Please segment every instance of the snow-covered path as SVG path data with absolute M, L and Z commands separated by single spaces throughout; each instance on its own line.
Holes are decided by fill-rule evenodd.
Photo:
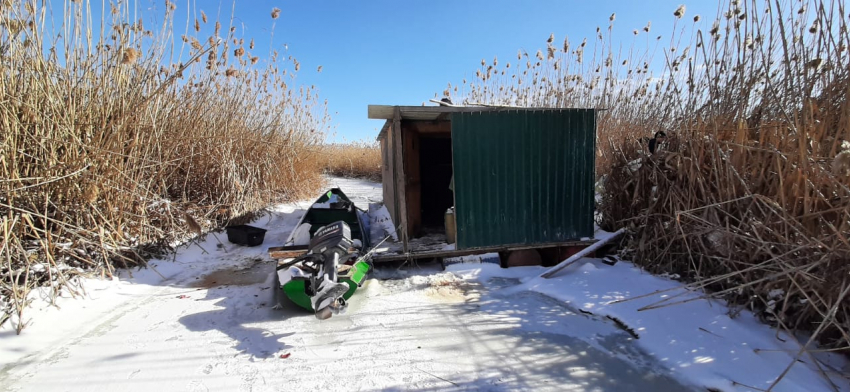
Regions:
M 269 230 L 263 245 L 252 249 L 228 244 L 225 234 L 211 235 L 197 244 L 181 249 L 175 260 L 151 262 L 155 270 L 134 271 L 120 280 L 87 282 L 89 300 L 60 300 L 61 309 L 50 307 L 29 310 L 30 324 L 20 337 L 8 330 L 0 330 L 0 391 L 160 391 L 399 390 L 480 390 L 673 391 L 704 388 L 683 386 L 683 376 L 669 370 L 693 359 L 689 349 L 679 356 L 649 356 L 631 335 L 601 315 L 584 314 L 571 306 L 603 311 L 609 294 L 588 288 L 589 278 L 605 291 L 605 276 L 634 280 L 627 267 L 598 271 L 588 263 L 571 274 L 575 277 L 554 279 L 540 285 L 529 279 L 542 271 L 537 267 L 502 269 L 494 265 L 454 265 L 445 273 L 432 263 L 399 270 L 392 268 L 379 269 L 352 300 L 348 314 L 321 321 L 299 309 L 274 310 L 276 291 L 272 283 L 273 263 L 267 258 L 266 247 L 282 244 L 310 202 L 280 207 L 252 224 Z M 340 186 L 362 209 L 381 198 L 380 184 L 333 178 L 328 186 Z M 564 284 L 579 284 L 568 301 L 554 299 Z M 704 372 L 714 375 L 716 364 L 706 363 Z M 652 285 L 658 278 L 644 277 L 643 284 Z M 680 341 L 674 350 L 689 346 Z M 553 292 L 552 298 L 537 291 Z
M 489 298 L 482 286 L 457 279 L 454 275 L 425 270 L 406 279 L 371 280 L 365 292 L 353 301 L 348 315 L 321 322 L 297 309 L 271 310 L 272 296 L 267 282 L 259 281 L 242 286 L 221 286 L 200 290 L 192 288 L 193 278 L 123 303 L 117 313 L 96 321 L 92 328 L 4 371 L 2 389 L 11 391 L 104 390 L 274 391 L 291 389 L 295 385 L 304 390 L 442 390 L 450 389 L 491 390 L 683 390 L 677 383 L 597 349 L 581 339 L 565 334 L 569 331 L 609 333 L 613 344 L 627 344 L 628 336 L 612 327 L 575 313 L 544 296 L 529 293 L 513 298 Z M 516 284 L 513 280 L 496 280 L 492 284 Z M 641 359 L 641 354 L 627 350 L 623 353 Z
M 274 265 L 265 257 L 265 247 L 283 242 L 304 211 L 296 206 L 284 206 L 253 224 L 269 229 L 263 247 L 241 248 L 227 243 L 223 234 L 217 234 L 224 247 L 213 236 L 178 253 L 175 261 L 152 262 L 156 270 L 135 271 L 132 279 L 90 283 L 90 300 L 65 300 L 61 310 L 47 308 L 30 312 L 31 324 L 20 337 L 7 330 L 2 332 L 0 389 L 9 391 L 108 390 L 135 391 L 250 391 L 303 390 L 439 390 L 451 389 L 532 390 L 681 390 L 681 386 L 668 378 L 647 373 L 648 367 L 637 367 L 566 332 L 608 329 L 613 339 L 627 340 L 629 336 L 608 324 L 595 322 L 544 296 L 531 293 L 511 298 L 493 298 L 484 285 L 441 272 L 433 265 L 405 271 L 378 271 L 376 276 L 389 279 L 371 279 L 353 301 L 347 315 L 321 322 L 299 309 L 272 310 L 276 300 L 271 278 Z M 363 181 L 331 179 L 331 185 L 339 186 L 363 208 L 380 199 L 380 186 Z M 499 286 L 517 284 L 519 280 L 497 279 L 487 283 Z

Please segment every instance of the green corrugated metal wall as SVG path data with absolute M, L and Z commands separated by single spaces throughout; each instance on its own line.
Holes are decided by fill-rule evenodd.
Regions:
M 574 240 L 593 236 L 596 116 L 593 109 L 558 109 L 554 110 L 519 110 L 472 113 L 453 113 L 452 118 L 452 141 L 458 250 L 486 246 L 541 244 Z

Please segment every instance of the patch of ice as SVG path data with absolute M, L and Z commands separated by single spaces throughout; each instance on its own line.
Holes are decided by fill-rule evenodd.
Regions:
M 773 390 L 832 390 L 813 363 L 796 363 L 794 354 L 800 349 L 794 337 L 780 332 L 781 340 L 775 338 L 777 331 L 759 322 L 753 314 L 745 311 L 733 320 L 728 315 L 728 308 L 718 301 L 697 298 L 703 295 L 699 290 L 689 290 L 680 283 L 647 274 L 626 260 L 611 266 L 601 267 L 600 260 L 590 259 L 589 263 L 550 279 L 527 279 L 522 286 L 514 289 L 528 289 L 542 293 L 590 311 L 597 315 L 613 317 L 635 330 L 640 337 L 636 342 L 646 351 L 654 353 L 677 378 L 704 387 L 712 387 L 727 391 L 743 391 L 730 380 L 749 385 L 770 386 L 789 364 L 795 364 Z M 839 384 L 841 391 L 850 388 L 848 381 L 833 376 L 832 381 Z M 830 358 L 837 368 L 849 362 L 844 358 L 835 356 Z M 771 355 L 760 354 L 753 349 L 758 349 Z M 669 306 L 671 299 L 678 304 Z M 592 265 L 601 269 L 594 272 Z

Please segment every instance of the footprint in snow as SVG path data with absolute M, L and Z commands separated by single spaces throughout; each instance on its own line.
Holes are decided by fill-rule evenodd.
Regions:
M 202 373 L 208 375 L 211 373 L 214 367 L 213 364 L 206 364 L 201 370 Z
M 187 385 L 187 390 L 190 392 L 208 392 L 209 390 L 205 385 L 203 382 L 196 380 L 191 380 Z

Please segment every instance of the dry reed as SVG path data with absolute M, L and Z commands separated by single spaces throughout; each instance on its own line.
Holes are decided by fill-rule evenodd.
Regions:
M 351 142 L 353 143 L 335 144 L 324 145 L 321 150 L 321 160 L 324 170 L 327 174 L 344 177 L 362 178 L 377 182 L 381 182 L 381 155 L 380 148 L 376 143 L 362 142 Z
M 679 273 L 691 282 L 686 289 L 705 288 L 710 296 L 727 298 L 734 313 L 745 307 L 790 336 L 801 330 L 810 333 L 812 340 L 800 342 L 799 358 L 816 345 L 847 353 L 850 342 L 850 263 L 850 152 L 850 102 L 850 73 L 847 46 L 850 41 L 844 1 L 727 1 L 716 18 L 688 17 L 685 6 L 672 10 L 675 35 L 668 40 L 650 35 L 650 25 L 634 30 L 632 46 L 624 50 L 611 41 L 615 17 L 590 42 L 567 39 L 556 49 L 554 35 L 547 40 L 548 57 L 542 60 L 520 50 L 517 66 L 486 64 L 476 71 L 477 79 L 463 85 L 457 95 L 465 97 L 465 103 L 516 106 L 605 108 L 598 117 L 597 175 L 606 181 L 601 208 L 604 227 L 628 226 L 631 233 L 628 247 L 634 262 L 655 273 Z M 645 140 L 657 131 L 666 131 L 669 137 L 659 152 L 649 155 Z M 649 308 L 674 304 L 681 296 L 674 296 Z
M 168 2 L 163 23 L 158 27 L 130 18 L 137 6 L 134 1 L 113 2 L 101 21 L 92 22 L 94 2 L 65 2 L 63 24 L 52 31 L 44 27 L 51 3 L 31 0 L 4 3 L 0 10 L 0 97 L 0 234 L 0 272 L 0 323 L 11 321 L 19 332 L 26 324 L 22 315 L 35 287 L 46 287 L 52 296 L 61 290 L 79 292 L 78 275 L 95 273 L 110 276 L 116 267 L 143 265 L 149 256 L 162 256 L 176 242 L 275 202 L 302 197 L 321 187 L 321 172 L 315 152 L 328 127 L 327 110 L 312 88 L 292 86 L 294 63 L 272 53 L 266 66 L 254 67 L 259 58 L 239 47 L 229 59 L 231 42 L 243 42 L 218 21 L 214 35 L 207 38 L 191 36 L 173 40 L 172 20 L 185 17 L 175 3 Z

